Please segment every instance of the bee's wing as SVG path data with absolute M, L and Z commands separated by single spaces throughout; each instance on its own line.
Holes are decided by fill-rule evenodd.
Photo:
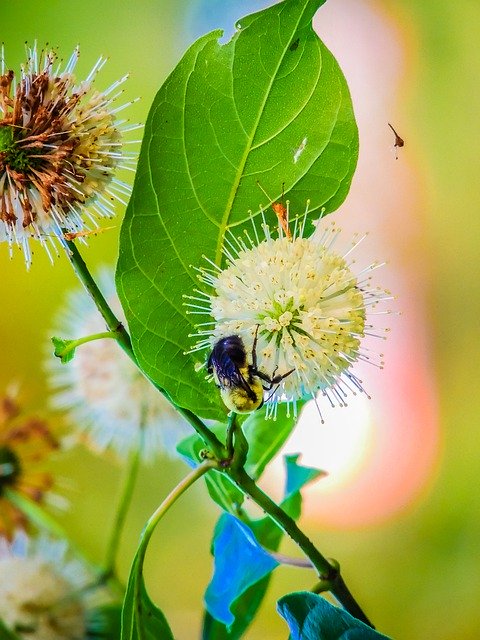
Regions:
M 248 383 L 245 379 L 239 367 L 232 359 L 227 357 L 228 358 L 220 358 L 215 360 L 212 364 L 214 365 L 219 384 L 223 388 L 243 388 L 248 393 L 252 393 Z

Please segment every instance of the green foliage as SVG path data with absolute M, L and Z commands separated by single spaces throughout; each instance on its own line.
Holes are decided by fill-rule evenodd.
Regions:
M 6 626 L 5 625 L 1 619 L 0 620 L 0 639 L 3 640 L 21 640 L 19 636 L 17 635 Z
M 68 349 L 72 343 L 76 342 L 76 340 L 65 339 L 57 337 L 52 337 L 51 340 L 54 346 L 54 355 L 61 360 L 62 364 L 65 364 L 69 362 L 74 358 L 75 352 L 75 348 Z
M 204 477 L 210 497 L 225 511 L 236 512 L 237 506 L 242 504 L 244 498 L 243 493 L 239 490 L 225 473 L 214 470 L 212 470 Z M 177 447 L 177 451 L 184 457 L 189 464 L 196 465 L 202 457 L 201 453 L 205 448 L 205 444 L 197 434 L 193 434 L 180 442 Z M 223 423 L 210 426 L 211 431 L 222 441 L 225 441 L 225 433 L 226 427 Z
M 243 430 L 249 445 L 249 450 L 245 468 L 248 474 L 255 480 L 259 479 L 269 462 L 275 457 L 290 435 L 297 421 L 297 416 L 306 401 L 297 401 L 296 411 L 287 411 L 284 406 L 279 407 L 276 419 L 265 419 L 265 407 L 250 414 L 243 424 Z
M 96 608 L 92 610 L 88 611 L 87 630 L 86 640 L 118 640 L 121 636 L 121 619 L 122 607 L 118 604 L 111 603 Z
M 199 317 L 188 315 L 181 298 L 199 286 L 194 268 L 206 263 L 203 254 L 220 265 L 226 230 L 234 228 L 236 235 L 252 229 L 249 211 L 258 227 L 260 207 L 270 205 L 257 183 L 274 199 L 280 199 L 283 188 L 295 213 L 303 212 L 308 198 L 312 215 L 324 207 L 327 213 L 338 207 L 348 192 L 358 153 L 357 131 L 347 85 L 335 60 L 314 32 L 310 21 L 323 0 L 287 0 L 239 21 L 241 26 L 230 42 L 222 46 L 217 42 L 221 32 L 212 32 L 193 44 L 157 94 L 148 118 L 134 188 L 122 228 L 116 285 L 129 323 L 135 353 L 143 370 L 181 406 L 193 410 L 202 417 L 224 420 L 226 411 L 213 385 L 193 369 L 206 355 L 184 355 L 193 345 L 191 334 Z
M 222 622 L 213 618 L 216 608 L 212 606 L 205 614 L 202 640 L 239 640 L 254 617 L 266 593 L 270 580 L 270 573 L 264 575 L 260 572 L 255 582 L 252 572 L 250 581 L 242 585 L 239 580 L 237 584 L 238 590 L 234 593 L 234 586 L 229 583 L 229 596 L 230 600 L 227 604 L 234 619 L 228 627 Z M 299 456 L 285 456 L 286 476 L 286 482 L 284 498 L 281 504 L 282 508 L 296 520 L 300 516 L 302 499 L 300 491 L 307 484 L 322 476 L 321 471 L 296 464 Z M 272 551 L 278 550 L 282 538 L 283 532 L 269 516 L 256 520 L 250 520 L 243 511 L 242 518 L 247 521 L 248 528 L 252 533 L 260 548 Z M 215 563 L 215 572 L 220 571 L 223 567 L 223 579 L 225 583 L 230 581 L 228 573 L 230 567 L 234 567 L 242 553 L 242 546 L 238 541 L 231 553 L 224 547 L 220 549 L 222 556 L 220 564 Z M 215 538 L 221 533 L 222 529 L 217 527 L 215 531 Z M 251 537 L 248 541 L 247 550 L 251 548 Z M 245 565 L 247 561 L 245 556 L 241 564 Z M 214 539 L 214 552 L 216 556 L 217 551 Z M 217 578 L 217 583 L 222 582 L 221 577 Z
M 293 412 L 287 414 L 284 407 L 280 407 L 276 420 L 264 418 L 266 410 L 265 407 L 248 415 L 243 423 L 242 428 L 249 446 L 245 468 L 248 474 L 256 480 L 261 476 L 266 466 L 280 450 L 295 426 L 297 418 Z M 238 508 L 243 502 L 243 494 L 233 483 L 225 473 L 213 470 L 204 477 L 211 498 L 223 509 L 236 514 Z M 182 441 L 177 447 L 178 452 L 190 463 L 197 464 L 205 447 L 201 438 L 197 435 L 193 434 Z M 226 425 L 219 423 L 209 427 L 223 443 L 225 440 Z M 305 403 L 301 401 L 297 403 L 298 412 Z
M 322 597 L 310 592 L 297 592 L 285 596 L 278 601 L 277 606 L 279 612 L 285 619 L 289 626 L 292 640 L 388 640 L 387 637 L 377 632 L 342 609 L 334 606 Z

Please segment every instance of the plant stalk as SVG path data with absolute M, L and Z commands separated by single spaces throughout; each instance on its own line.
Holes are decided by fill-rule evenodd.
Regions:
M 115 563 L 120 541 L 128 510 L 131 502 L 140 464 L 141 452 L 141 446 L 138 446 L 132 453 L 129 459 L 129 463 L 125 469 L 122 487 L 119 500 L 108 543 L 105 557 L 104 570 L 107 576 L 115 574 Z
M 117 334 L 116 340 L 120 346 L 137 367 L 141 370 L 134 352 L 129 334 L 123 325 L 113 312 L 97 285 L 79 251 L 74 242 L 66 240 L 66 254 L 77 276 L 82 283 L 93 300 L 106 323 L 109 330 Z M 217 459 L 224 459 L 227 455 L 225 447 L 210 429 L 191 411 L 175 404 L 163 388 L 146 376 L 155 387 L 191 425 L 200 436 Z
M 255 503 L 263 509 L 277 524 L 302 550 L 318 572 L 320 580 L 328 582 L 330 591 L 346 611 L 369 626 L 375 628 L 354 598 L 341 576 L 339 569 L 328 561 L 317 549 L 311 541 L 299 528 L 293 519 L 267 495 L 261 490 L 243 468 L 228 469 L 229 474 L 241 490 L 253 499 Z
M 209 459 L 204 461 L 189 473 L 170 493 L 162 502 L 148 520 L 143 530 L 136 558 L 136 571 L 138 576 L 142 576 L 143 564 L 148 544 L 155 528 L 161 519 L 182 494 L 200 478 L 211 469 L 218 468 L 218 461 Z

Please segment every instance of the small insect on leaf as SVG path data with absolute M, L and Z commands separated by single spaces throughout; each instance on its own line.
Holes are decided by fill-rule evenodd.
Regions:
M 405 142 L 398 134 L 394 128 L 389 122 L 388 125 L 393 132 L 395 137 L 394 146 L 396 149 L 404 147 L 405 143 Z M 396 159 L 398 159 L 398 152 L 396 152 Z
M 115 228 L 115 226 L 108 226 L 110 227 L 96 228 L 98 229 L 80 231 L 76 232 L 67 232 L 63 234 L 65 239 L 68 241 L 72 241 L 80 237 L 85 237 L 99 234 L 104 232 Z
M 299 44 L 300 38 L 298 38 L 290 45 L 289 50 L 293 52 L 294 51 L 297 49 Z

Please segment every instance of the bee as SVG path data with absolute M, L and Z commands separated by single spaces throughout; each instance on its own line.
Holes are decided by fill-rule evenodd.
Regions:
M 237 413 L 249 413 L 261 408 L 264 402 L 264 391 L 269 391 L 295 370 L 293 369 L 282 375 L 276 375 L 274 370 L 272 378 L 257 369 L 256 351 L 258 324 L 252 350 L 252 363 L 248 363 L 246 350 L 242 338 L 236 334 L 219 339 L 214 345 L 207 362 L 207 370 L 213 377 L 216 384 L 219 388 L 222 399 L 227 408 Z

